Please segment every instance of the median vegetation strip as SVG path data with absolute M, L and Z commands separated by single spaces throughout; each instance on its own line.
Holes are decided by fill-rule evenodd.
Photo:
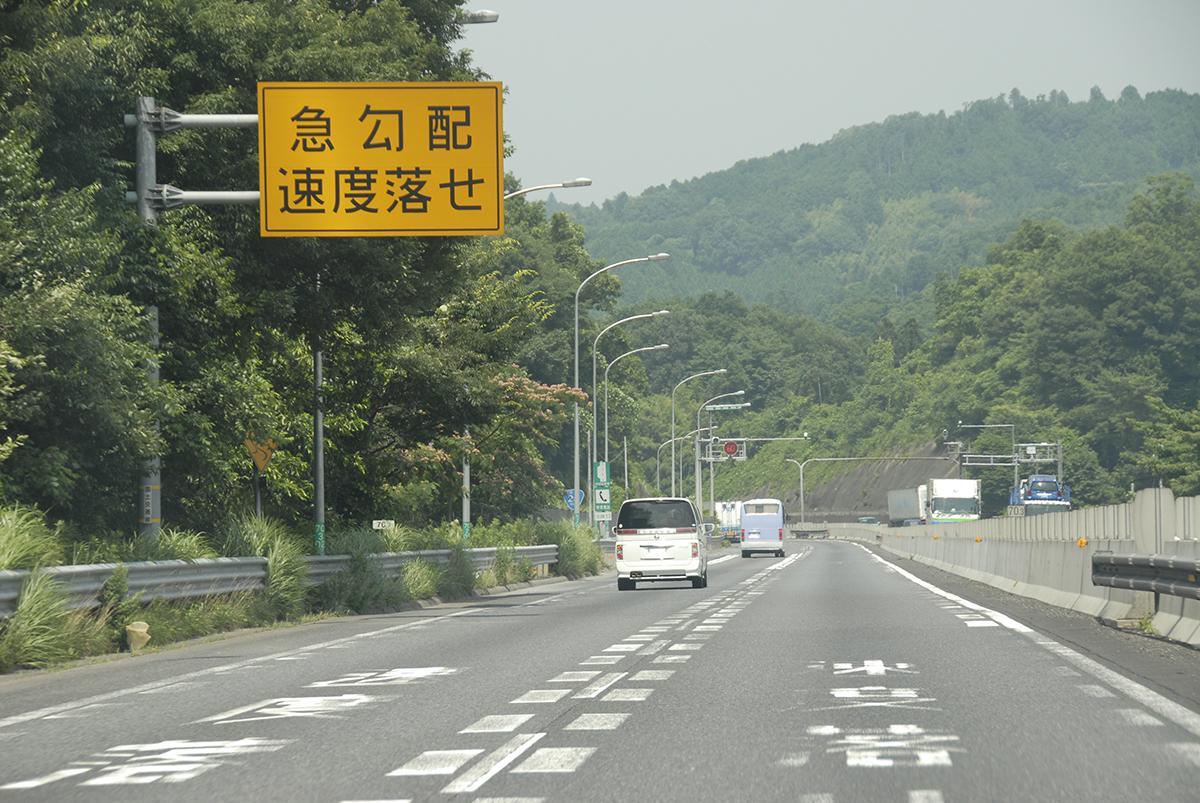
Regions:
M 589 530 L 565 524 L 527 520 L 475 526 L 467 543 L 458 528 L 449 525 L 423 529 L 396 528 L 378 531 L 362 528 L 333 529 L 328 536 L 329 554 L 351 555 L 350 566 L 314 588 L 306 586 L 308 541 L 276 520 L 252 517 L 237 519 L 223 535 L 166 529 L 155 543 L 140 540 L 66 543 L 62 533 L 46 526 L 41 512 L 24 507 L 0 508 L 0 569 L 31 569 L 11 616 L 0 621 L 0 672 L 50 666 L 75 659 L 127 649 L 126 626 L 135 621 L 147 622 L 154 646 L 236 629 L 299 621 L 310 615 L 377 613 L 395 610 L 418 599 L 466 597 L 476 590 L 531 580 L 537 574 L 531 562 L 516 557 L 515 547 L 554 544 L 560 548 L 556 574 L 572 578 L 598 573 L 605 565 Z M 194 560 L 216 557 L 264 557 L 267 561 L 265 589 L 176 601 L 156 600 L 146 604 L 128 589 L 127 573 L 122 565 L 105 584 L 93 609 L 73 610 L 66 587 L 41 569 L 61 564 L 65 555 L 78 563 L 125 563 L 148 560 Z M 382 570 L 370 555 L 433 549 L 451 551 L 445 566 L 418 559 L 406 562 L 397 574 Z M 492 566 L 476 572 L 467 548 L 496 547 Z

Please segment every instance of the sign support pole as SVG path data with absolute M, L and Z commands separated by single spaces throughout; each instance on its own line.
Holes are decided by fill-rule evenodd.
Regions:
M 156 138 L 152 123 L 157 110 L 154 97 L 142 96 L 137 99 L 136 122 L 135 185 L 138 196 L 137 205 L 138 215 L 143 224 L 154 226 L 157 220 L 157 213 L 149 198 L 149 193 L 156 183 Z M 139 522 L 140 536 L 155 542 L 161 533 L 161 457 L 156 453 L 145 460 L 141 482 L 141 498 Z M 156 305 L 146 305 L 148 343 L 152 352 L 146 366 L 149 383 L 152 389 L 156 389 L 159 382 L 159 366 L 157 353 L 160 343 L 158 309 Z M 154 424 L 156 432 L 159 424 L 155 420 Z
M 325 555 L 325 506 L 324 461 L 323 400 L 323 365 L 322 340 L 318 321 L 313 336 L 314 392 L 314 459 L 313 464 L 315 489 L 314 498 L 314 547 L 317 555 Z M 320 273 L 318 269 L 316 279 L 316 298 L 318 318 L 320 317 Z

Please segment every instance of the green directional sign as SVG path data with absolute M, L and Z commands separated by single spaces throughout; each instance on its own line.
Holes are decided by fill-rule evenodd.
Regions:
M 609 464 L 605 461 L 596 461 L 593 467 L 593 482 L 594 486 L 593 509 L 596 521 L 610 521 L 612 517 L 611 510 L 611 478 L 609 470 Z

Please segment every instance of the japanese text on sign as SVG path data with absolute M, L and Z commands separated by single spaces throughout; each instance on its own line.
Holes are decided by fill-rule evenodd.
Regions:
M 498 82 L 424 83 L 264 83 L 259 84 L 260 229 L 263 236 L 440 236 L 503 234 L 503 142 L 501 124 L 501 86 Z

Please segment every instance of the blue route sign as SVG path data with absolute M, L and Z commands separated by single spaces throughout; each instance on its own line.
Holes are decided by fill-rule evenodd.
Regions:
M 585 493 L 582 489 L 575 489 L 574 492 L 568 490 L 564 495 L 564 502 L 569 510 L 575 510 L 583 501 Z

